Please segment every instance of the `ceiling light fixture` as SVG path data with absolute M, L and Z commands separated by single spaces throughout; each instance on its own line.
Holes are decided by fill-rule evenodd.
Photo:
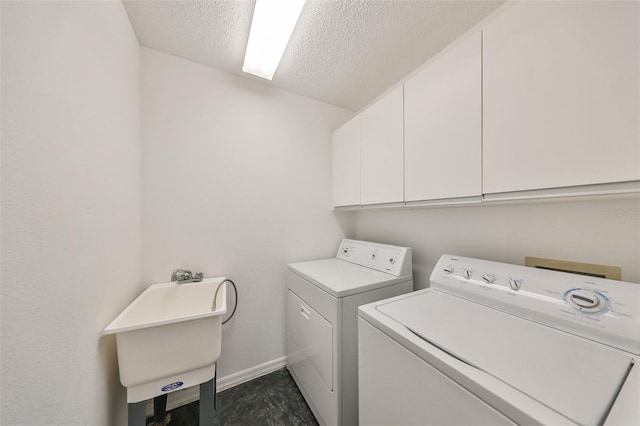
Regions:
M 293 31 L 306 0 L 257 0 L 254 11 L 245 58 L 242 71 L 270 80 L 272 79 Z

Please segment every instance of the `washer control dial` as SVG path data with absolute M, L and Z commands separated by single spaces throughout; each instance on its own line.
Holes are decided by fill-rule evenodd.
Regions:
M 517 291 L 522 287 L 522 281 L 523 280 L 510 278 L 509 280 L 509 284 L 511 289 Z
M 465 278 L 470 279 L 472 277 L 473 273 L 473 271 L 466 269 L 465 269 L 463 274 Z
M 570 306 L 582 312 L 589 313 L 596 313 L 604 310 L 607 306 L 607 301 L 605 297 L 598 292 L 579 288 L 573 289 L 565 293 L 565 299 Z
M 450 265 L 447 265 L 443 270 L 446 274 L 450 274 L 454 272 L 454 267 Z
M 496 279 L 495 275 L 489 274 L 484 274 L 483 273 L 482 278 L 486 283 L 492 284 L 494 283 Z

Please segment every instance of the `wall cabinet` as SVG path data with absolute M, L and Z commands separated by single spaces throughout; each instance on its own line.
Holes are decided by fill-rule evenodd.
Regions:
M 337 207 L 360 205 L 360 115 L 358 115 L 334 131 L 332 139 L 332 175 L 333 205 Z
M 482 89 L 481 34 L 477 33 L 435 60 L 405 83 L 404 89 L 405 151 L 405 201 L 434 200 L 475 196 L 480 197 L 482 193 Z
M 403 87 L 400 86 L 361 113 L 361 203 L 365 205 L 402 202 L 404 189 L 403 178 L 403 163 L 404 159 L 403 150 Z
M 515 2 L 506 4 L 484 26 L 481 33 L 474 34 L 434 59 L 423 69 L 334 133 L 334 206 L 380 205 L 396 203 L 419 204 L 450 204 L 469 201 L 495 201 L 640 192 L 640 2 Z
M 487 24 L 483 31 L 483 104 L 484 126 L 483 155 L 483 192 L 487 194 L 503 192 L 640 180 L 640 2 L 518 2 Z

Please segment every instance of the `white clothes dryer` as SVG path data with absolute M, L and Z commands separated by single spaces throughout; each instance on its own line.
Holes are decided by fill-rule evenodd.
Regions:
M 286 348 L 288 369 L 320 425 L 341 425 L 350 426 L 358 424 L 357 310 L 360 305 L 413 291 L 412 266 L 412 252 L 409 248 L 345 239 L 341 241 L 336 258 L 289 264 L 287 276 L 287 339 Z
M 559 425 L 640 424 L 640 368 L 636 365 L 640 355 L 640 285 L 631 283 L 448 255 L 443 255 L 433 270 L 430 288 L 388 300 L 359 307 L 359 371 L 360 425 L 471 425 L 534 424 Z

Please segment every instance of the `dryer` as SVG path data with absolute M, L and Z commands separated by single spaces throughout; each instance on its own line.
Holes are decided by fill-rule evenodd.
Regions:
M 360 421 L 362 425 L 408 425 L 449 424 L 464 425 L 551 424 L 555 425 L 640 424 L 640 367 L 636 365 L 640 355 L 640 285 L 631 283 L 455 256 L 443 255 L 433 270 L 430 288 L 388 300 L 363 306 L 359 310 Z
M 287 275 L 287 337 L 286 348 L 288 369 L 320 425 L 342 425 L 349 426 L 358 424 L 357 310 L 360 305 L 413 291 L 412 266 L 412 248 L 345 239 L 341 243 L 335 258 L 289 264 Z

